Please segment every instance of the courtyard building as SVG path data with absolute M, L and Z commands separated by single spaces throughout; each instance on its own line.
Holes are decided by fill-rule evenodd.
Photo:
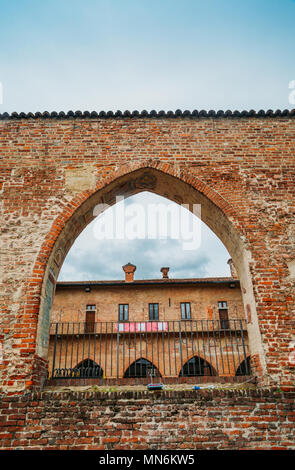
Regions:
M 50 328 L 49 359 L 49 379 L 79 379 L 83 378 L 114 379 L 145 378 L 151 380 L 155 376 L 164 380 L 168 378 L 203 376 L 231 377 L 250 374 L 248 339 L 245 316 L 240 287 L 233 264 L 230 259 L 231 277 L 176 279 L 169 277 L 169 267 L 161 267 L 162 277 L 158 279 L 135 279 L 136 266 L 129 262 L 123 266 L 125 280 L 66 282 L 57 282 L 52 312 L 52 322 Z

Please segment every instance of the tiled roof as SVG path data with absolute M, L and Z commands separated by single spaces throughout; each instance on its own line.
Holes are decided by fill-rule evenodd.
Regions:
M 185 284 L 209 284 L 232 283 L 239 283 L 239 280 L 235 279 L 231 277 L 212 277 L 208 278 L 199 278 L 177 279 L 164 278 L 158 279 L 151 279 L 135 280 L 131 282 L 127 282 L 123 280 L 81 281 L 63 281 L 57 282 L 57 287 L 61 287 L 98 286 L 113 286 L 148 285 L 152 285 Z
M 187 117 L 191 118 L 214 117 L 259 117 L 295 117 L 295 109 L 287 110 L 289 109 L 272 111 L 271 109 L 266 111 L 264 110 L 255 111 L 255 110 L 244 111 L 218 110 L 219 111 L 211 110 L 208 111 L 204 110 L 183 111 L 179 110 L 173 111 L 157 111 L 153 110 L 149 112 L 145 110 L 140 112 L 136 110 L 134 111 L 105 111 L 98 112 L 94 111 L 83 111 L 55 112 L 56 111 L 50 112 L 47 111 L 43 112 L 30 113 L 19 112 L 21 113 L 13 112 L 10 114 L 6 112 L 0 114 L 0 120 L 29 119 L 62 119 L 85 118 L 92 119 L 99 118 L 103 119 L 114 118 L 168 118 Z

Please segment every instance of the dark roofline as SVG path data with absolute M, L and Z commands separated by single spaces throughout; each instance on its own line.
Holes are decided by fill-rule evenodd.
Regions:
M 128 118 L 178 118 L 183 117 L 188 118 L 227 117 L 225 118 L 248 117 L 295 117 L 295 109 L 289 110 L 287 109 L 274 111 L 270 109 L 266 111 L 264 110 L 255 111 L 255 110 L 244 111 L 218 110 L 219 111 L 211 110 L 208 111 L 204 110 L 195 110 L 191 111 L 187 110 L 183 111 L 179 110 L 173 111 L 157 111 L 153 110 L 149 112 L 145 110 L 140 112 L 136 110 L 131 112 L 127 110 L 123 112 L 119 110 L 115 112 L 111 111 L 102 111 L 98 112 L 94 111 L 83 111 L 54 112 L 45 111 L 45 112 L 28 113 L 20 112 L 21 113 L 13 112 L 10 114 L 6 112 L 0 114 L 0 120 L 33 119 L 64 119 L 83 118 L 91 119 Z
M 92 287 L 90 286 L 98 287 L 115 286 L 119 287 L 126 286 L 130 286 L 165 285 L 172 285 L 205 284 L 223 284 L 232 283 L 239 284 L 239 280 L 235 279 L 231 277 L 222 277 L 218 278 L 203 278 L 181 279 L 156 279 L 136 280 L 131 282 L 127 282 L 123 280 L 96 281 L 63 281 L 57 282 L 56 287 Z

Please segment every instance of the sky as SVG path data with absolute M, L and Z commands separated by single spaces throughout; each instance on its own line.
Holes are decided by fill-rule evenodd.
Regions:
M 0 0 L 0 113 L 8 112 L 120 110 L 210 110 L 291 109 L 295 107 L 295 64 L 294 55 L 295 33 L 295 0 L 39 0 Z M 225 260 L 229 256 L 225 249 L 207 228 L 203 228 L 201 246 L 189 254 L 183 250 L 181 240 L 134 240 L 98 242 L 92 235 L 92 227 L 88 226 L 73 246 L 62 269 L 61 279 L 82 277 L 120 279 L 122 275 L 121 265 L 128 261 L 138 266 L 136 273 L 138 277 L 159 277 L 160 264 L 170 265 L 174 277 L 229 275 L 229 270 Z M 149 196 L 141 195 L 143 204 L 148 204 Z
M 174 278 L 229 276 L 230 272 L 227 262 L 230 256 L 222 243 L 216 236 L 198 217 L 179 205 L 160 196 L 147 192 L 143 192 L 126 199 L 108 209 L 87 226 L 77 239 L 68 254 L 59 276 L 60 281 L 75 281 L 124 279 L 125 275 L 121 267 L 129 262 L 136 265 L 135 279 L 155 279 L 162 278 L 161 267 L 169 267 L 169 277 Z M 126 222 L 122 230 L 122 216 Z M 119 229 L 116 234 L 116 221 L 117 219 Z M 166 207 L 170 207 L 170 211 L 165 212 Z

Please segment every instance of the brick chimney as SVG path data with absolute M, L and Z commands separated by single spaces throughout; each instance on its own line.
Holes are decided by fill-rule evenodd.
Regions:
M 170 276 L 168 276 L 169 267 L 162 267 L 160 271 L 162 272 L 162 277 L 166 279 Z
M 134 280 L 134 273 L 136 269 L 136 266 L 132 264 L 130 262 L 123 266 L 122 267 L 125 273 L 125 282 L 133 282 Z
M 235 279 L 238 279 L 237 272 L 232 259 L 229 259 L 227 263 L 230 267 L 231 277 Z

